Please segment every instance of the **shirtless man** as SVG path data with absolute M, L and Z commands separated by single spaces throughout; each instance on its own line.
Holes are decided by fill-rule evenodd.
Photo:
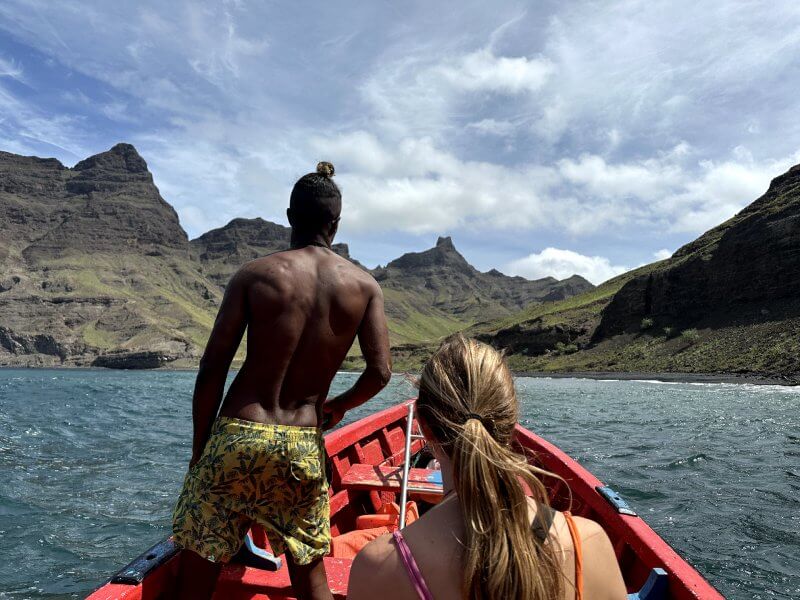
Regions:
M 387 328 L 380 288 L 370 275 L 330 250 L 341 212 L 341 192 L 332 180 L 333 164 L 320 162 L 316 172 L 304 176 L 294 185 L 287 214 L 292 227 L 291 249 L 247 263 L 231 279 L 201 362 L 193 399 L 193 455 L 173 519 L 174 540 L 184 548 L 179 579 L 181 598 L 210 598 L 221 567 L 239 551 L 249 526 L 257 523 L 265 528 L 275 555 L 285 552 L 291 580 L 298 598 L 332 599 L 322 559 L 330 549 L 329 505 L 322 429 L 335 426 L 347 411 L 369 400 L 390 381 L 391 368 Z M 353 387 L 335 398 L 327 399 L 328 387 L 357 336 L 367 366 Z M 247 328 L 247 355 L 220 408 L 228 370 Z

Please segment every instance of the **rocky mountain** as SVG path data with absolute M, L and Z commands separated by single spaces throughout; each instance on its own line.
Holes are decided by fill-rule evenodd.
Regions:
M 46 366 L 57 365 L 122 367 L 194 366 L 202 352 L 226 283 L 242 263 L 289 246 L 289 228 L 260 219 L 237 219 L 190 242 L 173 209 L 161 196 L 143 159 L 130 144 L 119 144 L 68 169 L 56 160 L 0 153 L 0 365 Z M 405 255 L 374 272 L 384 287 L 393 343 L 422 343 L 474 324 L 478 320 L 508 315 L 529 303 L 564 298 L 592 286 L 583 279 L 529 281 L 495 272 L 481 273 L 469 265 L 445 237 L 431 250 Z M 345 244 L 336 244 L 335 251 L 353 261 Z
M 752 373 L 800 379 L 800 191 L 800 164 L 773 180 L 766 193 L 731 219 L 678 250 L 671 258 L 634 270 L 589 291 L 557 303 L 529 307 L 515 316 L 473 329 L 474 333 L 497 346 L 506 348 L 512 353 L 511 362 L 517 369 L 542 370 L 655 371 Z
M 119 144 L 110 150 L 87 159 L 68 169 L 55 160 L 0 154 L 0 275 L 0 364 L 57 365 L 155 366 L 181 358 L 195 360 L 207 334 L 221 291 L 200 274 L 190 257 L 188 240 L 172 207 L 161 198 L 144 161 L 130 144 Z
M 509 277 L 495 270 L 483 273 L 472 267 L 456 249 L 450 237 L 439 237 L 435 247 L 422 252 L 408 253 L 382 267 L 375 269 L 373 274 L 382 287 L 386 301 L 387 316 L 403 327 L 397 327 L 396 332 L 402 341 L 437 338 L 480 321 L 486 321 L 513 314 L 529 304 L 563 299 L 595 287 L 578 275 L 561 282 L 551 277 L 533 281 L 518 277 Z
M 561 299 L 593 287 L 587 280 L 576 276 L 560 282 L 553 278 L 531 281 L 518 277 L 508 277 L 497 271 L 482 273 L 470 265 L 455 248 L 450 238 L 440 238 L 434 248 L 418 253 L 408 253 L 382 267 L 370 271 L 383 287 L 392 338 L 395 344 L 435 339 L 471 325 L 480 320 L 509 315 L 530 303 Z M 193 257 L 199 262 L 201 273 L 223 287 L 239 266 L 250 260 L 289 247 L 290 228 L 260 219 L 235 219 L 223 227 L 213 230 L 190 242 Z M 347 245 L 340 243 L 333 246 L 334 251 L 357 264 L 351 256 Z
M 599 339 L 630 331 L 637 331 L 643 318 L 653 319 L 654 325 L 691 326 L 710 318 L 725 320 L 767 316 L 765 303 L 771 305 L 782 300 L 797 301 L 800 297 L 800 169 L 799 164 L 772 181 L 766 193 L 731 219 L 678 250 L 671 258 L 649 272 L 633 278 L 624 285 L 605 309 L 595 335 Z

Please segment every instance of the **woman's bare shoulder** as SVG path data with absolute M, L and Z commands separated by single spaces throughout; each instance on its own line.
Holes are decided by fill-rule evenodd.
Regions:
M 584 517 L 574 516 L 573 518 L 581 538 L 581 541 L 585 543 L 590 541 L 595 538 L 605 536 L 605 531 L 600 524 L 593 520 Z
M 386 559 L 395 554 L 395 548 L 393 543 L 391 534 L 387 533 L 375 539 L 366 545 L 358 554 L 356 560 L 361 559 L 371 563 L 380 562 L 384 562 Z
M 627 598 L 625 586 L 612 543 L 606 532 L 600 524 L 592 520 L 580 517 L 575 517 L 575 521 L 581 540 L 583 563 L 584 584 L 588 597 L 613 600 Z
M 400 563 L 391 536 L 387 534 L 374 540 L 365 546 L 355 558 L 351 568 L 348 587 L 348 600 L 370 599 L 375 597 L 375 590 L 379 587 L 383 588 L 384 584 L 395 580 L 399 575 Z M 389 586 L 386 593 L 380 594 L 384 600 L 390 600 L 394 597 Z

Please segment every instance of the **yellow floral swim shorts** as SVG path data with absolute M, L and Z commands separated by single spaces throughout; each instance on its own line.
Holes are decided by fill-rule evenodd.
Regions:
M 296 564 L 304 565 L 330 553 L 330 511 L 328 489 L 324 466 L 325 456 L 324 441 L 318 428 L 263 424 L 220 416 L 215 423 L 201 458 L 188 472 L 173 515 L 173 534 L 177 544 L 215 562 L 227 562 L 241 547 L 248 529 L 256 522 L 266 530 L 274 555 L 288 551 Z

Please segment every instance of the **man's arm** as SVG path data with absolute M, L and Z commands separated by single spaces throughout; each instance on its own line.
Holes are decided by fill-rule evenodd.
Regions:
M 202 454 L 221 403 L 228 372 L 247 325 L 247 272 L 242 268 L 231 280 L 228 286 L 200 364 L 193 397 L 193 441 L 191 465 L 195 464 Z
M 387 322 L 385 317 L 383 295 L 376 283 L 374 293 L 370 300 L 358 332 L 359 344 L 366 363 L 365 369 L 357 381 L 350 389 L 338 396 L 327 401 L 322 408 L 329 418 L 325 422 L 325 429 L 333 427 L 340 421 L 345 412 L 362 404 L 374 396 L 387 385 L 391 377 L 391 360 Z

